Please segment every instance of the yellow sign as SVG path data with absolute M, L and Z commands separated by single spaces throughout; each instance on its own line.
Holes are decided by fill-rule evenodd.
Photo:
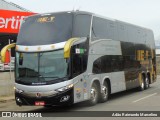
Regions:
M 54 22 L 55 18 L 54 16 L 49 16 L 47 17 L 42 17 L 37 19 L 37 22 L 42 23 L 50 22 Z
M 147 51 L 143 50 L 137 50 L 137 59 L 138 61 L 142 61 L 146 59 L 147 60 L 148 60 L 150 55 L 149 56 L 149 51 L 145 50 Z

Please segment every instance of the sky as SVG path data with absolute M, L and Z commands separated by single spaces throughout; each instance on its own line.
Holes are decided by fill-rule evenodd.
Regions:
M 40 13 L 54 12 L 61 11 L 81 10 L 84 11 L 92 12 L 106 17 L 115 19 L 134 24 L 140 26 L 148 28 L 153 30 L 155 38 L 160 40 L 160 0 L 6 0 L 15 3 L 33 12 Z

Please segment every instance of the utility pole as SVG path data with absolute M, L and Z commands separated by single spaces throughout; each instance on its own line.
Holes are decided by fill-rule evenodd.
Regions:
M 11 67 L 11 49 L 9 49 L 9 53 L 10 65 L 9 64 L 10 70 L 10 80 L 12 80 Z M 9 44 L 11 44 L 10 38 L 9 40 Z

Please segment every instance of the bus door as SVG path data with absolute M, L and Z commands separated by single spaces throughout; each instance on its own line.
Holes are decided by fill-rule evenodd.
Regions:
M 82 67 L 83 62 L 82 60 L 82 56 L 78 54 L 73 54 L 72 57 L 72 76 L 74 79 L 75 86 L 74 87 L 74 102 L 78 102 L 83 100 L 83 84 L 84 80 L 82 70 L 83 72 L 83 65 Z

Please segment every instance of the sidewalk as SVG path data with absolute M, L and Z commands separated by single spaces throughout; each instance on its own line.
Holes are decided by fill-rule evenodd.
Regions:
M 5 103 L 7 102 L 15 99 L 14 96 L 14 81 L 15 83 L 14 78 L 14 73 L 13 71 L 10 75 L 10 72 L 0 72 L 0 104 Z
M 0 96 L 0 104 L 3 103 L 10 101 L 12 101 L 16 98 L 12 95 L 10 96 Z

